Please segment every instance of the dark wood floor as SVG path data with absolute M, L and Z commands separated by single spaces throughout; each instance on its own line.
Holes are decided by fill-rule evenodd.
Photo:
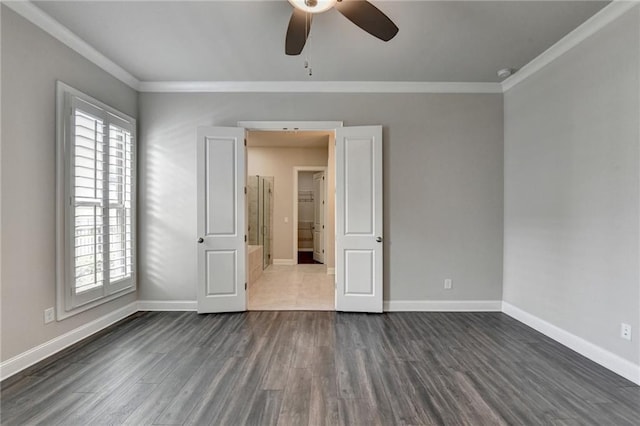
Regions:
M 299 251 L 298 254 L 298 264 L 321 264 L 321 263 L 314 260 L 313 256 L 313 252 L 305 251 Z
M 393 313 L 381 315 L 349 314 L 330 312 L 257 312 L 209 315 L 167 313 L 140 313 L 46 365 L 35 368 L 21 378 L 4 384 L 1 395 L 1 424 L 91 425 L 103 424 L 328 425 L 396 425 L 468 425 L 640 425 L 640 388 L 500 313 Z

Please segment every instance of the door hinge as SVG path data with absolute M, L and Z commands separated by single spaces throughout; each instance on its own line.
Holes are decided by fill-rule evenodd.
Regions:
M 325 226 L 323 224 L 322 229 L 325 229 Z
M 246 291 L 247 289 L 247 283 L 245 281 L 244 287 Z
M 244 238 L 244 242 L 247 242 L 247 236 L 245 233 Z
M 246 148 L 247 144 L 247 140 L 245 137 L 244 141 L 244 145 Z
M 325 252 L 323 248 L 322 253 L 324 253 Z
M 244 194 L 247 194 L 247 188 L 245 185 L 244 190 Z

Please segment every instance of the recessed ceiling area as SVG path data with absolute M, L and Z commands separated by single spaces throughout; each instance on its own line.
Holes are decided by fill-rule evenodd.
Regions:
M 328 148 L 329 132 L 325 131 L 248 131 L 247 142 L 247 147 L 291 148 Z
M 601 1 L 370 1 L 395 22 L 400 29 L 395 38 L 385 43 L 364 32 L 334 10 L 315 15 L 309 39 L 301 56 L 287 56 L 284 52 L 285 35 L 292 8 L 287 0 L 242 1 L 37 1 L 36 5 L 111 60 L 142 81 L 384 81 L 417 82 L 498 82 L 496 71 L 503 68 L 520 68 L 589 18 L 609 2 Z M 312 67 L 313 75 L 309 76 L 303 66 L 306 59 Z

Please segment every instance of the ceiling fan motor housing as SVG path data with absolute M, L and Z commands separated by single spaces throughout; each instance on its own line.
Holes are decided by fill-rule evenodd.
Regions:
M 398 33 L 398 27 L 387 16 L 367 0 L 351 1 L 329 0 L 288 0 L 294 7 L 287 30 L 285 42 L 285 54 L 290 55 L 297 55 L 301 53 L 308 38 L 313 14 L 320 13 L 335 7 L 337 11 L 363 30 L 382 41 L 389 41 Z

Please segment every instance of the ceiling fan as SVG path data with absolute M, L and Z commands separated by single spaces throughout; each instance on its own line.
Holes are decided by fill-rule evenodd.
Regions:
M 387 16 L 372 4 L 365 0 L 288 0 L 294 7 L 289 23 L 286 36 L 285 51 L 286 55 L 298 55 L 302 52 L 309 34 L 313 14 L 323 12 L 334 8 L 359 27 L 370 34 L 384 41 L 389 41 L 397 34 L 398 28 Z

